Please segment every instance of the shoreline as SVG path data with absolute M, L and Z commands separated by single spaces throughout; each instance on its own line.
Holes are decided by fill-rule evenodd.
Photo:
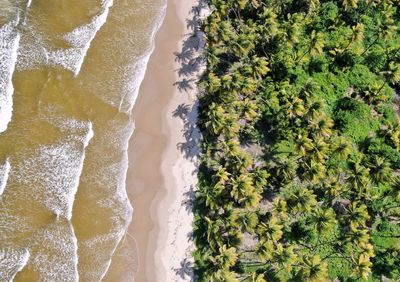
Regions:
M 192 7 L 197 6 L 197 0 L 191 0 L 184 3 L 178 0 L 168 0 L 165 18 L 155 37 L 155 48 L 148 63 L 145 76 L 140 88 L 133 112 L 135 129 L 129 143 L 129 166 L 127 176 L 127 192 L 134 209 L 133 218 L 127 232 L 135 239 L 138 257 L 138 270 L 134 281 L 192 281 L 190 254 L 193 250 L 193 243 L 188 239 L 192 229 L 193 216 L 190 210 L 190 197 L 193 197 L 193 190 L 197 180 L 196 154 L 198 150 L 195 143 L 199 136 L 195 128 L 197 112 L 194 102 L 196 87 L 182 91 L 182 86 L 187 86 L 186 81 L 195 81 L 200 71 L 185 73 L 183 80 L 180 72 L 184 67 L 184 63 L 177 58 L 180 51 L 184 52 L 185 46 L 194 49 L 198 47 L 186 43 L 193 37 L 185 37 L 193 32 L 186 27 Z

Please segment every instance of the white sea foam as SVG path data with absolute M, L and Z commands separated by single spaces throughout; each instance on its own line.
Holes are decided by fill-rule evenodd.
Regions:
M 1 281 L 13 281 L 15 275 L 23 269 L 26 265 L 29 259 L 30 255 L 29 251 L 26 249 L 17 249 L 7 248 L 5 249 L 0 249 L 0 277 Z
M 91 122 L 78 121 L 74 119 L 63 119 L 59 117 L 48 122 L 57 124 L 61 131 L 65 132 L 68 137 L 57 144 L 39 146 L 32 157 L 24 159 L 22 166 L 16 168 L 16 173 L 21 183 L 28 185 L 35 182 L 35 190 L 32 195 L 38 202 L 44 202 L 45 206 L 55 214 L 67 219 L 71 219 L 74 200 L 79 184 L 85 157 L 85 150 L 94 134 Z
M 6 131 L 8 124 L 11 120 L 13 107 L 13 102 L 12 98 L 14 90 L 12 83 L 12 78 L 16 64 L 18 47 L 19 47 L 20 36 L 16 29 L 19 20 L 17 16 L 17 19 L 5 25 L 0 28 L 0 133 Z
M 106 1 L 102 0 L 103 8 L 102 13 L 94 17 L 90 23 L 79 27 L 64 36 L 64 38 L 67 42 L 71 44 L 71 48 L 54 51 L 48 54 L 49 63 L 55 65 L 59 65 L 73 72 L 76 77 L 79 74 L 80 70 L 90 46 L 92 41 L 95 37 L 97 33 L 104 24 L 106 22 L 110 8 L 113 4 L 113 0 Z
M 148 50 L 139 58 L 133 63 L 127 66 L 126 73 L 133 74 L 125 83 L 123 93 L 125 93 L 121 99 L 119 107 L 119 111 L 124 112 L 131 112 L 135 104 L 137 97 L 139 93 L 140 86 L 144 78 L 146 72 L 149 59 L 155 48 L 155 37 L 157 32 L 161 26 L 166 14 L 166 2 L 165 2 L 153 24 L 150 37 L 150 46 Z
M 9 160 L 8 158 L 3 165 L 0 165 L 0 196 L 3 194 L 6 187 L 10 171 L 11 167 Z
M 51 223 L 44 228 L 35 233 L 29 243 L 29 248 L 31 251 L 31 263 L 35 272 L 38 274 L 38 281 L 48 282 L 61 281 L 79 281 L 79 277 L 77 263 L 78 263 L 77 248 L 77 240 L 72 226 L 69 221 L 59 220 Z

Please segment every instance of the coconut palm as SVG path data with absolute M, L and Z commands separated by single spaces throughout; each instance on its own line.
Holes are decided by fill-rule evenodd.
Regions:
M 219 249 L 219 254 L 213 258 L 212 257 L 212 261 L 217 268 L 220 269 L 228 269 L 233 266 L 236 262 L 238 258 L 235 248 L 232 247 L 228 248 L 224 243 Z
M 352 8 L 352 9 L 356 9 L 358 6 L 358 2 L 360 1 L 356 0 L 342 0 L 342 3 L 346 11 L 347 10 L 348 10 Z
M 249 63 L 243 68 L 244 72 L 246 75 L 250 75 L 256 79 L 260 79 L 267 74 L 270 70 L 268 66 L 269 64 L 268 59 L 264 57 L 259 57 L 255 55 L 254 55 L 249 59 Z
M 355 201 L 347 208 L 347 212 L 345 218 L 348 223 L 354 228 L 363 227 L 366 225 L 366 221 L 369 220 L 370 217 L 368 213 L 367 207 L 363 204 L 356 201 Z
M 316 197 L 312 192 L 312 191 L 306 188 L 297 186 L 291 187 L 290 186 L 285 189 L 284 198 L 288 206 L 292 212 L 297 213 L 311 213 L 312 209 L 316 207 L 317 204 Z
M 286 220 L 288 216 L 287 211 L 287 204 L 285 200 L 279 197 L 278 197 L 274 199 L 273 204 L 271 211 L 272 216 L 276 217 L 282 220 Z
M 336 221 L 336 215 L 332 208 L 325 208 L 317 207 L 317 208 L 313 210 L 311 217 L 311 222 L 314 226 L 319 235 L 324 235 L 330 232 L 337 222 Z
M 352 161 L 349 163 L 349 167 L 351 171 L 351 172 L 348 178 L 348 180 L 354 190 L 360 195 L 361 195 L 369 190 L 370 185 L 370 181 L 369 174 L 370 169 L 365 167 L 366 166 L 361 165 L 359 161 Z
M 252 176 L 254 184 L 257 189 L 262 191 L 268 183 L 268 178 L 270 177 L 270 173 L 266 170 L 259 167 L 256 167 L 252 172 L 251 176 Z
M 226 124 L 226 115 L 225 111 L 222 106 L 218 105 L 215 103 L 211 103 L 209 107 L 209 111 L 208 113 L 207 120 L 205 123 L 206 127 L 211 129 L 209 130 L 215 134 L 218 134 L 225 128 Z
M 353 150 L 354 148 L 352 145 L 345 137 L 341 136 L 339 137 L 334 139 L 332 145 L 333 152 L 338 156 L 340 160 L 346 160 Z
M 369 276 L 371 273 L 371 268 L 372 264 L 369 256 L 365 254 L 361 254 L 358 258 L 354 258 L 352 259 L 355 266 L 356 267 L 353 274 L 358 277 L 362 277 L 363 279 L 367 280 Z
M 304 165 L 305 171 L 304 175 L 311 183 L 315 184 L 319 182 L 325 178 L 326 174 L 326 168 L 323 164 L 318 161 L 312 159 L 308 162 L 305 162 Z
M 298 272 L 296 276 L 301 280 L 299 281 L 304 281 L 315 282 L 326 281 L 328 273 L 328 268 L 327 263 L 323 262 L 320 258 L 318 254 L 314 256 L 303 256 L 300 262 L 300 264 L 298 268 Z
M 299 134 L 296 140 L 296 149 L 300 156 L 306 156 L 307 152 L 313 149 L 313 141 L 304 134 Z
M 234 272 L 224 269 L 219 269 L 215 271 L 216 270 L 212 269 L 211 273 L 208 277 L 210 278 L 206 281 L 215 282 L 239 282 L 239 280 Z
M 206 237 L 207 241 L 210 245 L 211 249 L 214 249 L 219 246 L 222 246 L 224 240 L 222 236 L 222 227 L 224 226 L 224 222 L 220 219 L 214 220 L 208 217 L 204 217 L 204 218 L 206 225 Z
M 240 174 L 240 175 L 231 181 L 232 185 L 231 195 L 236 201 L 240 202 L 244 201 L 247 195 L 251 194 L 251 193 L 254 189 L 253 182 L 250 176 L 246 174 Z
M 274 245 L 272 241 L 270 240 L 262 240 L 256 247 L 255 254 L 262 260 L 267 261 L 271 259 L 272 259 L 273 249 L 274 251 Z
M 310 156 L 316 160 L 318 162 L 322 162 L 326 159 L 327 159 L 329 151 L 329 146 L 322 137 L 315 137 L 313 141 L 311 150 L 310 151 Z
M 389 162 L 388 162 L 383 158 L 379 156 L 375 155 L 373 159 L 368 165 L 370 169 L 370 175 L 373 181 L 378 184 L 381 183 L 387 182 L 391 182 L 393 179 L 393 171 Z
M 305 56 L 309 54 L 313 57 L 323 52 L 323 48 L 325 44 L 324 34 L 320 32 L 313 30 L 311 33 L 308 43 L 308 49 L 301 55 L 297 61 L 297 63 L 301 62 L 304 58 Z
M 250 211 L 246 211 L 242 212 L 237 212 L 237 221 L 239 224 L 239 226 L 249 233 L 253 233 L 255 229 L 258 224 L 258 217 L 256 212 Z
M 294 251 L 294 247 L 290 245 L 283 246 L 282 244 L 278 243 L 275 248 L 272 254 L 275 263 L 278 265 L 277 270 L 285 269 L 284 270 L 288 273 L 292 272 L 293 266 L 296 262 L 297 262 L 298 258 Z
M 261 241 L 271 240 L 272 242 L 276 242 L 280 240 L 282 237 L 283 233 L 282 228 L 283 230 L 283 225 L 282 225 L 277 217 L 272 216 L 268 221 L 269 222 L 260 222 L 260 223 L 257 228 L 257 233 L 259 236 Z

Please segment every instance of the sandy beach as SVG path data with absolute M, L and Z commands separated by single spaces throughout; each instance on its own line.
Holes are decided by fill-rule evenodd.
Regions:
M 135 129 L 129 145 L 129 167 L 127 179 L 127 192 L 134 208 L 134 216 L 127 232 L 136 240 L 138 259 L 138 270 L 134 281 L 193 281 L 191 254 L 193 250 L 193 244 L 190 238 L 192 228 L 193 216 L 191 212 L 191 204 L 197 179 L 197 157 L 199 150 L 197 146 L 200 136 L 196 126 L 197 111 L 196 104 L 196 90 L 195 83 L 201 71 L 201 63 L 198 52 L 203 44 L 200 33 L 196 31 L 196 23 L 206 10 L 200 7 L 197 0 L 168 0 L 168 5 L 164 21 L 155 38 L 155 49 L 150 59 L 133 113 Z

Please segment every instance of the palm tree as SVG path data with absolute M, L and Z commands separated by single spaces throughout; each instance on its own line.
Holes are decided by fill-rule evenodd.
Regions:
M 254 55 L 250 60 L 252 69 L 252 73 L 255 78 L 260 79 L 270 71 L 270 70 L 268 67 L 269 63 L 266 57 L 258 57 Z
M 350 9 L 351 8 L 356 9 L 358 6 L 358 0 L 342 0 L 342 3 L 346 11 Z
M 307 137 L 307 135 L 303 134 L 299 134 L 296 140 L 296 149 L 300 156 L 305 156 L 309 150 L 310 151 L 313 147 L 312 140 Z
M 224 185 L 220 183 L 217 183 L 214 187 L 210 186 L 203 185 L 199 188 L 197 200 L 200 202 L 198 203 L 203 203 L 208 207 L 211 209 L 217 209 L 219 206 L 220 195 L 224 189 Z
M 257 109 L 258 111 L 258 108 L 255 102 L 247 98 L 240 102 L 239 103 L 242 109 L 244 116 L 246 120 L 251 121 L 258 116 Z
M 234 266 L 238 258 L 235 248 L 232 247 L 228 248 L 224 243 L 219 249 L 219 254 L 212 259 L 213 262 L 215 266 L 219 269 L 228 269 L 233 266 Z
M 238 213 L 237 218 L 238 223 L 239 221 L 239 226 L 240 226 L 246 231 L 249 233 L 253 233 L 253 232 L 258 224 L 258 217 L 256 212 L 250 211 L 246 211 L 242 212 L 236 212 Z
M 225 184 L 228 179 L 229 179 L 230 175 L 230 174 L 226 169 L 226 168 L 221 165 L 222 166 L 219 166 L 214 176 L 212 177 L 215 177 L 218 183 Z
M 346 160 L 353 150 L 354 149 L 351 143 L 344 137 L 340 136 L 340 137 L 334 139 L 332 146 L 333 152 L 338 156 L 340 160 Z
M 326 281 L 328 274 L 328 268 L 327 263 L 323 262 L 320 258 L 318 254 L 314 256 L 303 256 L 301 261 L 300 262 L 299 270 L 297 274 L 297 277 L 302 281 L 317 282 Z
M 345 218 L 350 225 L 354 228 L 363 227 L 366 225 L 366 221 L 369 220 L 370 217 L 368 213 L 367 207 L 363 204 L 356 201 L 355 201 L 348 207 L 347 212 Z
M 270 176 L 269 172 L 266 170 L 259 167 L 257 167 L 253 170 L 252 175 L 253 181 L 255 186 L 257 189 L 262 191 L 268 183 L 268 181 L 267 181 Z
M 271 211 L 272 216 L 276 217 L 282 220 L 286 220 L 288 216 L 287 213 L 287 204 L 285 200 L 279 197 L 278 197 L 274 199 L 273 204 Z
M 276 170 L 275 174 L 278 176 L 282 177 L 282 180 L 286 183 L 287 183 L 291 180 L 296 177 L 297 170 L 298 166 L 297 162 L 293 159 L 285 157 L 276 161 Z
M 369 256 L 365 254 L 361 254 L 358 258 L 352 258 L 352 260 L 356 267 L 353 274 L 354 275 L 358 277 L 362 277 L 363 279 L 367 280 L 369 276 L 371 273 L 371 269 L 372 263 Z
M 311 213 L 312 209 L 317 206 L 317 202 L 316 197 L 311 191 L 306 188 L 297 186 L 290 187 L 290 186 L 285 189 L 284 193 L 284 197 L 289 208 L 292 212 L 297 213 Z
M 313 57 L 323 52 L 323 48 L 325 44 L 324 34 L 320 32 L 313 30 L 311 34 L 308 44 L 309 43 L 308 49 L 301 55 L 297 61 L 297 64 L 301 62 L 305 56 L 309 54 Z
M 365 229 L 360 229 L 350 226 L 350 230 L 345 234 L 345 241 L 353 251 L 357 251 L 357 249 L 354 249 L 354 246 L 359 245 L 365 243 L 365 244 L 369 244 L 370 240 L 370 237 L 367 230 Z
M 306 118 L 312 121 L 315 119 L 320 117 L 324 108 L 324 103 L 320 100 L 319 99 L 315 100 L 313 99 L 307 106 L 308 110 L 306 116 Z M 312 95 L 312 92 L 308 92 L 313 90 L 312 89 L 306 91 L 302 91 L 303 95 Z
M 242 173 L 248 172 L 253 163 L 253 160 L 251 156 L 247 153 L 242 150 L 238 152 L 239 153 L 229 155 L 231 156 L 228 161 L 232 171 L 239 172 L 244 172 Z
M 214 93 L 218 91 L 220 89 L 221 85 L 221 81 L 219 77 L 212 72 L 211 71 L 208 75 L 207 84 L 207 91 L 210 93 Z
M 274 251 L 274 245 L 272 241 L 270 240 L 262 240 L 256 247 L 255 253 L 261 260 L 268 261 L 272 259 L 273 249 Z
M 329 147 L 322 137 L 315 137 L 312 145 L 312 149 L 310 151 L 310 155 L 318 161 L 316 162 L 322 162 L 327 159 L 329 151 Z
M 230 271 L 225 269 L 219 269 L 215 271 L 213 268 L 211 271 L 211 273 L 208 277 L 210 278 L 206 281 L 215 282 L 239 282 L 239 281 L 236 276 L 236 273 Z
M 392 182 L 393 178 L 393 171 L 389 162 L 388 162 L 383 158 L 379 156 L 375 155 L 373 161 L 368 164 L 368 165 L 370 169 L 370 174 L 372 179 L 376 184 L 388 182 Z
M 359 161 L 352 161 L 349 163 L 349 167 L 351 171 L 351 172 L 348 178 L 348 180 L 351 185 L 356 191 L 361 196 L 364 192 L 368 192 L 370 185 L 369 172 L 370 170 L 359 163 Z
M 268 221 L 267 223 L 263 222 L 260 222 L 257 229 L 257 233 L 259 236 L 261 241 L 266 241 L 271 240 L 272 242 L 276 242 L 280 240 L 282 237 L 283 233 L 282 228 L 283 230 L 283 225 L 281 225 L 278 218 L 274 216 L 272 216 Z
M 206 216 L 204 217 L 205 221 L 207 230 L 206 233 L 206 238 L 212 250 L 216 248 L 217 246 L 221 246 L 223 244 L 224 240 L 222 236 L 222 228 L 224 225 L 224 223 L 222 219 L 213 220 Z
M 332 119 L 323 115 L 319 115 L 321 116 L 316 120 L 313 120 L 310 122 L 309 129 L 312 135 L 316 137 L 330 137 L 332 133 L 332 129 L 334 125 L 334 123 Z
M 306 176 L 311 183 L 315 184 L 325 178 L 326 174 L 326 168 L 323 164 L 318 161 L 312 159 L 308 162 L 304 162 L 305 171 L 304 175 Z
M 218 134 L 225 128 L 226 124 L 226 115 L 225 111 L 221 105 L 217 105 L 216 103 L 211 103 L 209 107 L 208 115 L 207 120 L 205 123 L 206 127 L 210 128 L 210 131 L 214 133 L 214 134 Z
M 388 69 L 385 71 L 380 72 L 381 75 L 383 75 L 388 83 L 394 85 L 400 81 L 400 64 L 392 61 L 388 64 Z M 378 92 L 378 94 L 383 87 L 384 87 L 385 83 L 386 82 L 384 82 Z
M 231 195 L 235 200 L 239 202 L 243 202 L 246 198 L 254 189 L 252 179 L 246 174 L 240 174 L 239 176 L 232 180 L 232 186 Z
M 323 235 L 329 233 L 336 224 L 336 215 L 332 208 L 326 208 L 326 209 L 319 207 L 315 208 L 311 216 L 311 221 L 319 235 Z
M 292 270 L 293 266 L 296 262 L 298 258 L 298 257 L 294 252 L 294 247 L 290 245 L 283 246 L 282 244 L 278 243 L 276 246 L 275 250 L 273 252 L 273 261 L 278 264 L 277 270 L 278 269 L 279 270 L 284 269 L 289 274 Z
M 303 101 L 300 98 L 293 96 L 289 99 L 287 100 L 285 106 L 284 104 L 285 113 L 289 119 L 292 119 L 303 116 L 305 113 L 305 109 Z

